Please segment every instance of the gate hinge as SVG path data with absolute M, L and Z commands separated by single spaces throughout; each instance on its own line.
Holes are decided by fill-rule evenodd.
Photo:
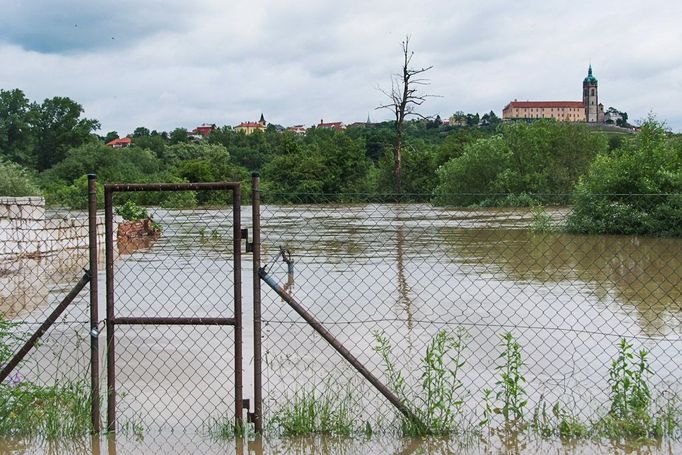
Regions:
M 246 253 L 254 252 L 253 251 L 253 242 L 249 242 L 248 239 L 248 229 L 241 229 L 241 239 L 246 240 Z

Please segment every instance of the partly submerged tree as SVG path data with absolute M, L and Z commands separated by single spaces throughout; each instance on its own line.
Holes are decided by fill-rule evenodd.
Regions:
M 422 114 L 417 112 L 417 108 L 423 104 L 430 95 L 419 93 L 420 86 L 428 85 L 429 81 L 419 76 L 434 67 L 411 68 L 411 62 L 414 52 L 409 49 L 410 36 L 406 36 L 405 40 L 401 43 L 403 54 L 403 61 L 401 73 L 393 74 L 390 91 L 380 89 L 390 100 L 376 109 L 387 109 L 393 112 L 395 117 L 394 126 L 395 137 L 393 146 L 394 170 L 394 192 L 401 193 L 401 154 L 405 129 L 405 119 L 410 116 L 425 118 Z

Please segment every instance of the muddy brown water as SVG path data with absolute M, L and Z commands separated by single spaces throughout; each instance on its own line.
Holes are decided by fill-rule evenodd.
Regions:
M 276 279 L 286 285 L 286 268 L 276 257 L 279 245 L 291 249 L 295 262 L 295 278 L 289 290 L 380 376 L 383 368 L 374 350 L 373 330 L 381 330 L 394 344 L 398 365 L 416 372 L 425 346 L 439 328 L 467 330 L 466 370 L 461 379 L 470 393 L 469 410 L 475 414 L 482 388 L 494 385 L 500 333 L 511 330 L 523 346 L 529 395 L 550 400 L 569 400 L 586 416 L 601 411 L 608 392 L 608 367 L 620 337 L 627 336 L 638 347 L 649 349 L 655 389 L 680 391 L 682 384 L 682 240 L 616 236 L 580 236 L 529 231 L 532 214 L 525 210 L 445 210 L 423 205 L 366 205 L 354 206 L 263 207 L 263 259 Z M 222 453 L 236 449 L 235 443 L 214 443 L 205 438 L 206 428 L 232 411 L 232 328 L 144 327 L 125 327 L 117 331 L 118 427 L 145 427 L 147 447 L 132 437 L 99 444 L 103 453 L 138 453 L 166 446 L 165 453 L 190 453 L 171 448 L 184 438 L 169 437 L 171 447 L 152 436 L 173 430 L 187 432 L 186 442 L 207 448 L 203 453 Z M 223 210 L 169 211 L 158 209 L 153 216 L 165 228 L 159 241 L 138 245 L 122 245 L 115 265 L 117 315 L 212 316 L 232 314 L 231 213 Z M 379 415 L 394 418 L 393 410 L 364 385 L 332 351 L 303 326 L 287 307 L 264 287 L 264 335 L 266 416 L 297 391 L 338 378 L 357 387 L 370 404 L 357 414 L 361 421 Z M 0 275 L 1 308 L 16 321 L 38 321 L 68 287 L 68 277 L 87 263 L 86 254 L 70 254 L 68 261 L 14 264 L 11 272 Z M 64 318 L 68 323 L 56 325 L 21 371 L 24 377 L 41 382 L 82 375 L 87 366 L 87 296 L 84 292 Z M 296 438 L 273 445 L 265 452 L 325 453 L 448 453 L 447 442 L 420 442 L 407 452 L 416 442 L 398 439 L 357 441 Z M 252 325 L 245 324 L 245 397 L 252 396 Z M 245 319 L 251 314 L 251 256 L 243 255 L 243 298 Z M 571 448 L 549 441 L 515 447 L 519 453 L 562 452 Z M 575 446 L 576 453 L 613 453 L 614 446 L 592 443 Z M 497 453 L 507 446 L 495 444 L 467 450 Z M 104 314 L 104 275 L 100 273 L 100 315 Z M 671 453 L 667 445 L 662 441 L 652 452 Z M 248 208 L 243 213 L 243 227 L 250 227 Z M 97 445 L 89 442 L 77 450 L 93 451 Z M 48 444 L 32 446 L 39 452 L 49 450 Z M 243 448 L 258 453 L 257 442 Z M 566 211 L 558 210 L 551 214 L 561 220 Z M 30 445 L 16 452 L 30 453 Z

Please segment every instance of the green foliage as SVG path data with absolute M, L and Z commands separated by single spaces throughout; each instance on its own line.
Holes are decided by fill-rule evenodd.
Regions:
M 50 205 L 56 205 L 73 209 L 78 209 L 83 210 L 88 208 L 88 179 L 87 175 L 82 175 L 69 185 L 55 184 L 50 185 L 46 191 L 46 202 Z M 102 207 L 104 199 L 104 189 L 102 184 L 97 183 L 96 188 L 98 206 Z
M 0 157 L 0 196 L 34 196 L 41 195 L 42 192 L 36 183 L 34 178 L 27 169 L 15 163 L 3 161 Z
M 149 218 L 149 214 L 146 208 L 138 206 L 137 204 L 129 200 L 123 205 L 115 209 L 115 213 L 120 216 L 125 220 L 130 221 L 144 220 Z
M 524 413 L 523 409 L 527 406 L 528 401 L 526 396 L 525 387 L 526 380 L 521 371 L 524 365 L 522 360 L 521 347 L 510 332 L 503 334 L 502 337 L 503 341 L 501 345 L 503 349 L 499 357 L 503 362 L 495 368 L 500 374 L 500 379 L 495 383 L 498 387 L 498 391 L 496 395 L 496 399 L 501 401 L 501 406 L 495 407 L 492 412 L 503 415 L 506 429 L 518 430 L 524 428 Z
M 553 406 L 549 412 L 547 402 L 541 396 L 534 410 L 531 427 L 536 433 L 545 438 L 558 437 L 565 439 L 574 439 L 586 437 L 589 433 L 589 427 L 580 421 L 577 416 L 568 411 L 557 401 Z
M 584 126 L 552 121 L 539 121 L 531 124 L 519 123 L 508 124 L 501 127 L 497 136 L 481 139 L 465 145 L 461 153 L 440 166 L 437 172 L 438 182 L 435 191 L 435 202 L 441 204 L 468 206 L 473 204 L 494 205 L 505 205 L 515 202 L 514 196 L 524 194 L 531 196 L 532 202 L 524 205 L 534 205 L 539 202 L 566 203 L 566 198 L 595 155 L 607 151 L 607 139 L 601 134 L 595 134 Z
M 403 417 L 401 424 L 402 433 L 406 436 L 440 436 L 463 431 L 460 419 L 461 408 L 466 394 L 459 375 L 464 364 L 462 354 L 468 334 L 460 327 L 453 335 L 444 330 L 439 331 L 430 342 L 422 363 L 422 371 L 418 393 L 410 393 L 407 388 L 406 381 L 392 359 L 390 341 L 381 332 L 373 332 L 377 344 L 374 349 L 382 358 L 391 388 L 406 406 L 412 410 L 418 420 L 416 421 Z
M 438 184 L 435 190 L 435 202 L 441 204 L 468 206 L 481 201 L 493 194 L 505 193 L 510 189 L 505 186 L 505 181 L 510 179 L 512 156 L 512 152 L 502 136 L 495 136 L 487 139 L 481 139 L 465 147 L 462 155 L 447 162 L 437 170 Z
M 611 389 L 610 394 L 611 403 L 608 415 L 597 423 L 597 427 L 601 432 L 612 438 L 625 438 L 644 439 L 665 436 L 672 436 L 674 430 L 677 425 L 676 418 L 679 411 L 669 404 L 658 412 L 653 411 L 653 401 L 648 381 L 653 372 L 650 368 L 648 360 L 648 351 L 640 350 L 637 354 L 633 353 L 631 344 L 623 338 L 619 343 L 617 355 L 613 361 L 609 372 Z
M 586 175 L 581 179 L 574 192 L 574 208 L 567 220 L 567 231 L 581 233 L 682 236 L 682 157 L 673 140 L 668 138 L 662 125 L 651 116 L 642 127 L 640 134 L 628 141 L 620 148 L 610 153 L 602 153 L 595 159 Z
M 0 436 L 5 437 L 42 436 L 48 439 L 86 435 L 90 429 L 90 401 L 89 388 L 86 380 L 65 381 L 49 386 L 38 385 L 22 378 L 16 371 L 8 380 L 0 384 Z M 7 363 L 15 351 L 15 345 L 26 338 L 25 334 L 17 333 L 17 325 L 8 321 L 0 313 L 0 367 Z
M 312 391 L 305 391 L 296 393 L 292 401 L 278 409 L 272 419 L 272 424 L 280 429 L 282 436 L 295 436 L 315 434 L 350 436 L 354 432 L 355 422 L 351 411 L 352 397 L 349 389 L 340 394 L 328 389 L 323 393 Z
M 88 433 L 91 427 L 89 385 L 85 380 L 67 382 L 50 386 L 37 385 L 29 381 L 22 381 L 17 384 L 8 385 L 4 383 L 0 385 L 0 435 L 7 437 L 43 436 L 50 440 L 65 437 L 81 436 Z
M 530 230 L 535 233 L 548 233 L 557 231 L 559 229 L 556 225 L 552 216 L 546 212 L 542 206 L 535 206 L 532 210 L 532 219 L 530 227 Z

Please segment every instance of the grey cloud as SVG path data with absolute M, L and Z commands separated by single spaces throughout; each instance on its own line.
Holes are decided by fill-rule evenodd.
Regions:
M 64 53 L 87 52 L 121 48 L 167 28 L 180 29 L 186 25 L 192 11 L 188 6 L 188 2 L 133 1 L 129 0 L 116 1 L 48 0 L 14 2 L 12 6 L 4 7 L 0 20 L 0 42 L 17 45 L 27 50 L 45 53 Z

